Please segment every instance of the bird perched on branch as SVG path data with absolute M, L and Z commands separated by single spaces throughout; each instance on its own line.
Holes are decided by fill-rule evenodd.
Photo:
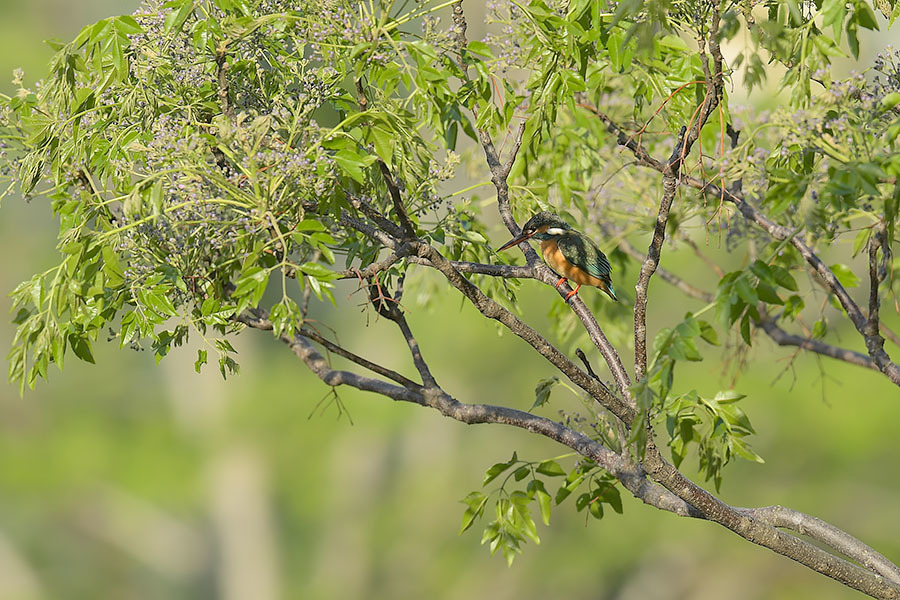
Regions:
M 581 286 L 585 284 L 597 287 L 617 302 L 611 279 L 611 266 L 606 256 L 590 238 L 577 231 L 555 214 L 544 211 L 536 214 L 525 224 L 520 235 L 514 238 L 499 248 L 498 252 L 532 238 L 541 240 L 541 252 L 545 262 L 561 277 L 556 284 L 557 289 L 566 279 L 575 282 L 577 286 L 565 296 L 566 301 L 576 294 Z

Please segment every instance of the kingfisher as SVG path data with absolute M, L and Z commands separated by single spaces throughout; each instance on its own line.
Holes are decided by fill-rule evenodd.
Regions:
M 524 241 L 534 238 L 541 241 L 541 252 L 545 261 L 560 277 L 554 287 L 558 287 L 568 280 L 575 282 L 577 286 L 565 296 L 567 303 L 578 291 L 583 283 L 597 287 L 607 294 L 612 300 L 617 301 L 611 279 L 611 266 L 606 256 L 590 238 L 575 230 L 558 216 L 548 211 L 543 211 L 534 215 L 526 222 L 520 235 L 514 238 L 499 248 L 498 253 Z

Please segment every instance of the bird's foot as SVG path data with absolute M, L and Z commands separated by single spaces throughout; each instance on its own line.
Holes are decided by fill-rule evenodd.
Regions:
M 565 277 L 561 277 L 557 282 L 555 285 L 556 288 L 560 288 L 558 287 L 567 281 L 567 278 Z
M 581 286 L 579 283 L 576 287 L 565 296 L 565 302 L 568 302 L 572 297 L 576 295 Z

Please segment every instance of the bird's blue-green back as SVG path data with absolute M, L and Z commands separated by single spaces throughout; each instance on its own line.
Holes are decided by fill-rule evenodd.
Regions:
M 591 275 L 607 282 L 611 282 L 611 266 L 605 254 L 586 236 L 573 230 L 569 230 L 556 238 L 559 250 L 567 260 Z

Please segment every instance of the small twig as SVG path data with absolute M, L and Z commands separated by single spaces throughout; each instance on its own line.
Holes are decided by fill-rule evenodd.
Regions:
M 598 381 L 600 381 L 599 377 L 595 373 L 592 368 L 592 367 L 585 354 L 580 348 L 576 348 L 576 354 L 583 363 L 589 375 Z
M 686 235 L 682 234 L 678 234 L 678 238 L 687 244 L 693 249 L 695 254 L 720 278 L 724 277 L 725 273 L 723 269 L 714 261 L 701 251 L 698 245 Z
M 391 253 L 383 259 L 372 263 L 362 269 L 347 269 L 336 272 L 338 279 L 365 279 L 382 272 L 404 259 L 411 249 L 408 245 L 403 244 L 395 251 Z
M 864 354 L 847 349 L 834 346 L 818 340 L 789 333 L 777 325 L 775 320 L 771 319 L 765 313 L 761 312 L 761 318 L 754 323 L 759 327 L 777 344 L 781 346 L 793 346 L 819 354 L 840 360 L 848 363 L 878 371 L 878 367 L 870 357 Z
M 679 182 L 678 173 L 686 146 L 686 127 L 682 127 L 677 144 L 663 170 L 663 194 L 650 246 L 642 264 L 637 284 L 634 309 L 635 349 L 635 378 L 639 381 L 644 378 L 647 366 L 646 341 L 646 312 L 648 300 L 648 290 L 650 279 L 658 267 L 670 209 L 675 197 Z
M 536 275 L 532 266 L 522 265 L 488 264 L 463 261 L 449 261 L 453 268 L 461 273 L 482 275 L 503 278 L 528 279 L 537 279 Z M 410 256 L 407 262 L 429 266 L 433 266 L 428 260 L 417 256 Z
M 396 213 L 406 237 L 412 238 L 416 237 L 415 227 L 410 218 L 403 203 L 400 191 L 398 186 L 394 180 L 389 168 L 385 162 L 379 157 L 377 161 L 381 173 L 389 192 Z M 357 79 L 355 83 L 356 87 L 358 104 L 361 112 L 365 112 L 368 108 L 368 103 L 361 79 Z
M 656 274 L 662 279 L 675 287 L 690 297 L 709 303 L 714 301 L 714 294 L 700 289 L 694 286 L 673 273 L 661 267 L 657 267 Z M 623 238 L 619 240 L 618 248 L 627 255 L 636 260 L 641 261 L 646 257 L 624 238 Z M 601 227 L 607 235 L 612 235 L 611 229 L 606 225 L 601 225 Z
M 320 344 L 329 351 L 345 358 L 377 374 L 392 380 L 410 390 L 415 390 L 422 389 L 420 385 L 394 371 L 372 362 L 351 352 L 336 344 L 328 340 L 316 332 L 307 328 L 301 328 L 297 333 Z
M 430 389 L 435 389 L 439 387 L 422 355 L 420 347 L 411 330 L 399 302 L 402 292 L 402 283 L 398 287 L 393 297 L 389 296 L 382 285 L 375 278 L 375 284 L 369 284 L 369 294 L 371 302 L 380 315 L 394 322 L 400 330 L 407 344 L 414 364 L 422 379 L 424 387 Z

